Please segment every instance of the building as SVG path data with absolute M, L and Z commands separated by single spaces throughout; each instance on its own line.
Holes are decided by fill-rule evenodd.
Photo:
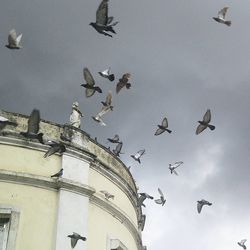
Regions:
M 58 153 L 47 158 L 43 157 L 49 146 L 41 144 L 38 140 L 24 138 L 19 132 L 27 130 L 28 117 L 24 115 L 1 111 L 0 115 L 18 124 L 16 127 L 8 125 L 0 130 L 0 250 L 64 250 L 71 249 L 70 238 L 66 236 L 75 232 L 86 237 L 86 241 L 79 240 L 74 249 L 78 250 L 140 250 L 147 249 L 142 245 L 141 236 L 145 221 L 145 216 L 142 216 L 141 208 L 137 206 L 138 197 L 137 190 L 134 180 L 126 166 L 106 148 L 98 143 L 82 130 L 66 125 L 61 125 L 46 121 L 40 121 L 40 130 L 46 138 L 58 141 L 65 136 L 70 136 L 70 141 L 65 140 L 66 151 L 62 155 Z M 64 169 L 63 177 L 58 179 L 49 177 L 57 172 L 62 168 Z M 114 199 L 106 200 L 101 190 L 107 191 L 115 195 Z

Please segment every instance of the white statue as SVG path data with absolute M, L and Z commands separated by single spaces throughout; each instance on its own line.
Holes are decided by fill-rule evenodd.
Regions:
M 72 106 L 72 111 L 70 117 L 70 125 L 71 125 L 77 128 L 80 128 L 81 122 L 81 117 L 83 117 L 83 115 L 79 109 L 79 104 L 78 102 L 74 102 Z

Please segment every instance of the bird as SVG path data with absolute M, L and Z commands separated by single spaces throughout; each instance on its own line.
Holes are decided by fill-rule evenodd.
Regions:
M 92 116 L 93 120 L 97 122 L 102 126 L 106 126 L 106 125 L 101 118 L 102 116 L 111 110 L 111 107 L 109 106 L 103 106 L 101 110 L 96 116 Z
M 121 142 L 119 142 L 116 147 L 113 151 L 113 152 L 117 157 L 121 156 L 119 155 L 123 153 L 121 153 L 121 149 L 123 145 L 123 143 Z
M 91 97 L 97 90 L 97 92 L 102 93 L 102 91 L 100 87 L 96 86 L 94 86 L 95 84 L 95 82 L 93 77 L 88 68 L 84 68 L 83 70 L 83 74 L 86 84 L 81 84 L 82 87 L 86 88 L 85 93 L 86 97 Z
M 66 151 L 66 148 L 64 144 L 60 142 L 59 143 L 54 141 L 51 141 L 51 143 L 47 143 L 45 144 L 50 146 L 50 147 L 44 155 L 44 158 L 46 158 L 56 153 L 60 153 L 61 154 Z
M 6 118 L 7 117 L 0 116 L 0 131 L 6 127 L 4 126 L 10 125 L 11 126 L 15 126 L 16 128 L 17 124 L 16 122 L 13 122 Z
M 107 138 L 108 141 L 112 143 L 119 143 L 119 135 L 117 134 L 115 134 L 113 138 Z
M 71 235 L 66 236 L 70 238 L 71 238 L 71 246 L 73 249 L 76 245 L 79 239 L 80 240 L 86 241 L 87 240 L 86 237 L 83 237 L 77 233 L 73 232 L 73 234 Z
M 23 47 L 20 44 L 22 36 L 22 34 L 21 34 L 17 36 L 16 31 L 17 30 L 13 29 L 9 32 L 8 39 L 8 44 L 4 46 L 7 47 L 9 49 L 20 49 Z
M 197 121 L 200 123 L 197 128 L 196 131 L 196 135 L 200 134 L 200 133 L 208 127 L 210 130 L 214 130 L 215 128 L 215 126 L 210 124 L 209 124 L 211 120 L 211 113 L 210 109 L 208 109 L 203 117 L 203 120 L 201 121 Z
M 112 37 L 112 35 L 106 32 L 112 32 L 110 33 L 116 34 L 115 30 L 112 28 L 119 23 L 117 22 L 113 22 L 114 17 L 109 17 L 108 14 L 108 0 L 102 0 L 96 12 L 96 22 L 92 22 L 88 25 L 90 25 L 99 33 L 109 37 Z
M 145 149 L 141 149 L 143 150 L 139 150 L 135 155 L 131 155 L 131 156 L 134 160 L 139 162 L 140 163 L 141 163 L 140 159 L 143 154 L 145 154 Z
M 113 106 L 111 105 L 112 103 L 112 93 L 113 92 L 109 91 L 106 97 L 106 98 L 105 102 L 100 102 L 104 105 L 102 106 L 109 107 L 110 107 L 110 110 L 113 111 Z
M 122 88 L 126 86 L 127 90 L 128 89 L 131 87 L 131 83 L 128 82 L 131 77 L 131 74 L 130 73 L 127 73 L 123 74 L 123 75 L 121 79 L 119 79 L 119 81 L 116 86 L 116 93 L 118 94 Z
M 204 204 L 205 205 L 211 206 L 213 204 L 203 199 L 199 201 L 197 201 L 197 207 L 198 213 L 200 213 Z
M 106 69 L 104 71 L 98 72 L 102 77 L 109 79 L 109 81 L 114 81 L 115 78 L 114 74 L 110 74 L 110 68 Z
M 51 175 L 51 178 L 57 178 L 62 177 L 63 173 L 63 168 L 61 168 L 60 171 L 53 175 Z
M 160 199 L 155 199 L 155 203 L 160 204 L 161 204 L 163 207 L 166 201 L 166 199 L 165 199 L 163 194 L 160 188 L 158 188 L 158 191 L 160 195 Z
M 162 124 L 160 125 L 158 125 L 158 129 L 156 131 L 154 135 L 156 136 L 161 134 L 166 131 L 169 133 L 173 132 L 172 131 L 166 128 L 168 128 L 168 121 L 166 117 L 162 120 Z
M 38 139 L 40 143 L 44 144 L 43 139 L 43 133 L 37 133 L 39 132 L 40 120 L 40 111 L 36 109 L 33 109 L 28 120 L 28 127 L 27 132 L 20 132 L 21 135 L 28 138 L 34 139 Z
M 139 193 L 140 197 L 139 195 L 138 202 L 138 206 L 142 206 L 146 207 L 144 203 L 143 205 L 144 200 L 148 198 L 149 199 L 154 199 L 154 197 L 149 195 L 150 194 L 144 193 Z
M 114 199 L 114 195 L 104 190 L 99 191 L 104 194 L 106 200 L 113 199 Z
M 223 8 L 218 12 L 218 16 L 217 17 L 213 17 L 214 20 L 220 23 L 224 24 L 228 26 L 231 26 L 231 21 L 229 21 L 225 20 L 225 16 L 229 7 L 225 7 Z
M 173 173 L 178 176 L 178 174 L 175 169 L 181 165 L 182 164 L 184 163 L 181 161 L 177 162 L 173 163 L 175 164 L 169 164 L 169 168 L 172 175 Z
M 237 242 L 239 246 L 240 246 L 244 249 L 248 249 L 247 248 L 245 244 L 245 242 L 248 240 L 246 239 L 244 239 L 239 242 Z

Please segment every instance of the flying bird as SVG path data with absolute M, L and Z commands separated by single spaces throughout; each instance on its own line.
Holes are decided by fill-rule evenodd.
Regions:
M 106 98 L 105 102 L 100 102 L 104 105 L 102 106 L 109 107 L 110 107 L 110 110 L 113 111 L 113 106 L 111 105 L 112 103 L 112 93 L 113 92 L 109 91 L 106 97 Z
M 50 146 L 50 147 L 44 155 L 44 158 L 46 158 L 56 153 L 60 153 L 61 154 L 66 151 L 66 148 L 64 144 L 60 142 L 59 143 L 52 141 L 50 144 L 46 143 L 46 144 Z
M 168 128 L 168 121 L 166 117 L 162 120 L 162 124 L 160 125 L 158 125 L 158 129 L 156 131 L 154 135 L 156 136 L 161 134 L 166 131 L 169 133 L 173 132 L 172 131 L 166 128 Z
M 106 200 L 113 199 L 114 199 L 114 195 L 104 190 L 99 191 L 104 194 Z
M 52 178 L 58 178 L 62 177 L 63 173 L 63 169 L 64 168 L 60 169 L 60 171 L 55 174 L 50 177 Z
M 131 87 L 131 83 L 128 82 L 131 77 L 131 74 L 129 73 L 125 73 L 119 81 L 116 86 L 116 93 L 118 94 L 122 88 L 126 86 L 127 90 L 128 89 Z
M 218 12 L 218 16 L 217 17 L 213 17 L 214 20 L 220 23 L 224 24 L 228 26 L 231 26 L 231 21 L 227 21 L 225 18 L 227 11 L 229 8 L 230 7 L 225 7 L 223 8 Z
M 198 213 L 200 213 L 204 204 L 205 205 L 211 206 L 213 204 L 203 199 L 199 201 L 197 201 L 197 207 Z
M 239 246 L 240 246 L 244 249 L 248 249 L 247 248 L 245 244 L 245 242 L 248 240 L 246 239 L 244 239 L 239 242 L 237 242 Z
M 15 126 L 16 128 L 17 124 L 18 123 L 13 122 L 6 118 L 2 116 L 0 116 L 0 131 L 5 128 L 6 125 Z
M 70 238 L 71 238 L 71 246 L 73 249 L 76 245 L 79 239 L 80 240 L 86 241 L 86 237 L 83 237 L 77 233 L 73 232 L 73 234 L 71 235 L 66 236 Z
M 155 198 L 146 193 L 139 193 L 140 195 L 138 199 L 138 206 L 142 206 L 146 207 L 144 203 L 143 205 L 144 200 L 147 199 L 153 199 Z
M 141 150 L 139 150 L 135 155 L 131 155 L 131 156 L 134 160 L 139 162 L 140 163 L 141 163 L 140 158 L 141 158 L 144 153 L 145 155 L 145 149 Z
M 121 149 L 123 145 L 123 143 L 121 142 L 119 142 L 116 147 L 113 151 L 113 152 L 117 157 L 121 156 L 119 155 L 123 153 L 121 153 Z
M 96 91 L 100 93 L 102 93 L 102 91 L 100 87 L 96 86 L 95 85 L 94 87 L 95 83 L 94 79 L 92 75 L 88 69 L 89 68 L 84 68 L 83 71 L 83 73 L 86 84 L 81 84 L 82 87 L 86 88 L 85 93 L 86 97 L 91 97 Z
M 197 121 L 200 123 L 197 128 L 196 131 L 197 136 L 199 134 L 208 127 L 210 130 L 214 130 L 215 128 L 215 126 L 210 124 L 209 124 L 211 120 L 211 113 L 210 109 L 208 109 L 203 117 L 203 120 L 201 121 Z
M 119 135 L 118 134 L 114 134 L 116 135 L 112 138 L 107 138 L 108 141 L 112 143 L 119 143 Z
M 103 77 L 109 79 L 109 81 L 114 81 L 115 77 L 114 74 L 110 74 L 110 68 L 107 69 L 103 71 L 99 72 L 98 73 Z
M 112 35 L 106 32 L 112 32 L 110 33 L 116 34 L 115 30 L 112 28 L 119 23 L 117 22 L 113 22 L 114 17 L 109 17 L 108 14 L 108 0 L 103 0 L 100 4 L 96 12 L 96 22 L 91 22 L 90 24 L 97 32 L 102 34 L 106 36 L 112 37 Z
M 97 122 L 102 126 L 106 126 L 106 125 L 101 118 L 102 116 L 111 110 L 111 107 L 109 106 L 103 106 L 101 110 L 96 116 L 92 116 L 93 120 Z
M 40 118 L 40 111 L 36 109 L 33 109 L 30 116 L 28 120 L 28 127 L 27 132 L 20 132 L 21 135 L 28 138 L 34 139 L 38 139 L 40 143 L 44 144 L 43 139 L 43 133 L 37 133 L 39 132 Z
M 164 206 L 164 205 L 166 201 L 166 200 L 160 188 L 158 188 L 158 191 L 160 195 L 160 199 L 155 199 L 155 203 L 159 204 L 163 206 Z
M 178 176 L 178 174 L 175 169 L 177 168 L 182 164 L 184 163 L 181 161 L 177 162 L 173 163 L 175 164 L 169 164 L 169 169 L 172 175 L 173 173 Z
M 20 49 L 23 47 L 20 45 L 21 37 L 22 39 L 22 34 L 21 34 L 18 36 L 17 37 L 16 31 L 17 30 L 13 29 L 9 32 L 8 39 L 8 44 L 4 46 L 10 49 Z

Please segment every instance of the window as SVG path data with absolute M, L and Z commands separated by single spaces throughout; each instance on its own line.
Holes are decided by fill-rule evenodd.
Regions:
M 0 250 L 6 250 L 7 248 L 8 235 L 9 233 L 10 218 L 9 214 L 0 214 Z

